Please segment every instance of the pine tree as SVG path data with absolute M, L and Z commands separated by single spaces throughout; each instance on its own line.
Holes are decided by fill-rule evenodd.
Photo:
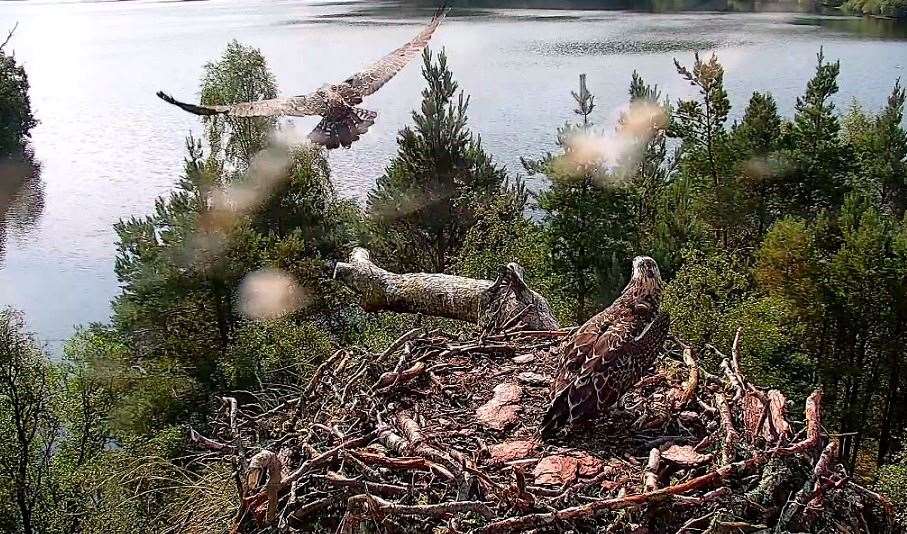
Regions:
M 761 239 L 772 223 L 783 215 L 784 198 L 787 193 L 781 185 L 782 164 L 779 152 L 781 145 L 782 120 L 778 113 L 777 105 L 772 95 L 767 93 L 754 92 L 751 97 L 740 123 L 735 124 L 732 129 L 732 145 L 739 161 L 736 177 L 743 192 L 743 204 L 748 214 L 744 220 L 746 234 L 754 240 Z
M 14 56 L 6 53 L 4 49 L 13 33 L 12 30 L 4 43 L 0 47 L 0 158 L 6 157 L 13 153 L 23 149 L 32 128 L 38 124 L 32 113 L 29 95 L 29 83 L 27 74 L 22 66 L 17 63 Z
M 839 212 L 822 214 L 817 219 L 785 218 L 772 227 L 758 253 L 755 277 L 762 291 L 773 297 L 783 299 L 797 322 L 805 326 L 800 346 L 810 357 L 827 394 L 825 403 L 832 408 L 832 423 L 840 432 L 857 432 L 845 445 L 843 457 L 852 466 L 862 443 L 869 439 L 880 439 L 880 459 L 891 453 L 892 435 L 903 427 L 907 415 L 900 407 L 903 400 L 905 352 L 904 340 L 907 329 L 907 221 L 887 217 L 875 204 L 874 199 L 860 193 L 851 193 L 845 199 Z
M 669 186 L 677 155 L 668 155 L 667 134 L 672 118 L 673 109 L 667 99 L 662 100 L 662 95 L 657 85 L 650 85 L 634 70 L 629 89 L 629 110 L 621 116 L 617 129 L 620 136 L 628 138 L 633 148 L 619 162 L 617 172 L 624 174 L 635 197 L 633 217 L 638 223 L 634 245 L 635 249 L 651 255 L 660 247 L 657 238 L 659 200 Z M 638 124 L 641 119 L 646 122 L 642 125 Z
M 814 77 L 809 81 L 804 96 L 798 97 L 795 105 L 796 113 L 788 135 L 791 148 L 788 154 L 786 183 L 788 203 L 786 211 L 806 216 L 817 214 L 821 209 L 836 208 L 841 205 L 846 187 L 846 175 L 849 167 L 846 149 L 841 140 L 839 122 L 835 112 L 835 106 L 831 99 L 838 91 L 837 77 L 840 71 L 840 62 L 826 63 L 822 49 L 817 53 L 817 65 Z
M 778 113 L 776 101 L 770 93 L 762 93 L 757 91 L 753 93 L 747 106 L 740 124 L 734 124 L 733 133 L 738 147 L 745 152 L 746 156 L 752 157 L 766 156 L 777 149 L 781 135 L 782 120 Z
M 680 75 L 691 85 L 697 88 L 700 100 L 691 100 L 679 101 L 675 112 L 674 135 L 683 139 L 686 151 L 700 151 L 704 153 L 705 165 L 700 165 L 698 170 L 711 177 L 715 187 L 719 187 L 725 177 L 718 146 L 726 134 L 725 125 L 730 109 L 730 103 L 723 82 L 724 70 L 714 54 L 704 63 L 696 52 L 692 71 L 682 65 L 675 59 L 675 67 Z
M 741 190 L 737 181 L 732 179 L 735 156 L 730 146 L 726 124 L 731 107 L 723 82 L 724 70 L 714 53 L 706 62 L 696 53 L 692 70 L 682 66 L 675 58 L 675 68 L 682 78 L 698 89 L 696 99 L 679 101 L 676 107 L 671 133 L 682 140 L 681 149 L 680 170 L 689 182 L 695 195 L 695 209 L 697 216 L 710 230 L 714 237 L 715 244 L 727 248 L 736 246 L 737 229 L 744 215 L 740 211 Z
M 878 199 L 880 204 L 896 218 L 900 218 L 907 210 L 907 131 L 902 125 L 905 91 L 897 80 L 887 100 L 885 108 L 876 116 L 864 112 L 859 106 L 855 105 L 846 117 L 844 127 L 844 136 L 853 147 L 856 163 L 854 171 L 861 187 Z
M 390 268 L 405 271 L 443 272 L 450 267 L 463 244 L 467 232 L 476 222 L 483 207 L 492 205 L 494 198 L 501 195 L 515 195 L 514 201 L 506 203 L 509 209 L 522 211 L 521 188 L 509 186 L 505 169 L 495 163 L 483 148 L 480 139 L 467 128 L 468 98 L 460 92 L 442 51 L 435 62 L 427 49 L 423 56 L 423 74 L 428 86 L 423 90 L 421 109 L 413 114 L 414 127 L 405 127 L 398 135 L 398 153 L 369 194 L 366 208 L 371 238 L 370 247 L 383 264 Z
M 551 270 L 562 280 L 564 293 L 576 302 L 571 317 L 577 322 L 582 322 L 612 300 L 625 282 L 626 265 L 632 254 L 632 240 L 636 235 L 632 192 L 621 180 L 616 178 L 594 145 L 598 136 L 590 117 L 594 107 L 594 97 L 588 90 L 585 76 L 581 74 L 579 91 L 571 93 L 577 105 L 574 113 L 582 118 L 578 124 L 567 124 L 558 130 L 557 143 L 563 153 L 556 155 L 549 154 L 538 161 L 523 161 L 528 173 L 546 175 L 551 182 L 549 188 L 538 195 L 538 206 L 544 213 L 542 220 L 543 230 L 551 256 Z

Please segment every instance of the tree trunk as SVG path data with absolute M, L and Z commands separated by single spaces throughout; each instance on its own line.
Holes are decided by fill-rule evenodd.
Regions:
M 390 311 L 406 313 L 416 313 L 471 322 L 493 329 L 504 325 L 519 314 L 524 327 L 528 329 L 551 330 L 560 328 L 547 302 L 542 296 L 527 287 L 523 281 L 521 267 L 513 262 L 503 267 L 497 280 L 491 281 L 437 273 L 392 273 L 371 262 L 367 249 L 355 248 L 347 262 L 337 262 L 333 277 L 360 294 L 362 308 L 367 311 Z

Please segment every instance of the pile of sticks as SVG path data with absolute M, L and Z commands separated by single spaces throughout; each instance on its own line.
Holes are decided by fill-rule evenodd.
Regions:
M 821 389 L 806 398 L 802 422 L 788 416 L 790 403 L 781 391 L 761 389 L 746 378 L 739 363 L 740 331 L 727 357 L 713 347 L 693 348 L 675 339 L 667 343 L 653 369 L 614 408 L 597 420 L 546 443 L 535 432 L 548 400 L 548 384 L 556 366 L 559 345 L 570 330 L 526 330 L 518 324 L 504 324 L 497 333 L 411 330 L 380 353 L 341 349 L 321 364 L 299 391 L 249 393 L 223 399 L 224 408 L 210 437 L 192 431 L 194 443 L 236 466 L 236 486 L 242 500 L 233 522 L 233 532 L 475 532 L 479 533 L 574 532 L 886 532 L 892 528 L 892 511 L 886 499 L 853 481 L 837 461 L 838 439 L 823 432 Z M 698 364 L 696 355 L 710 350 L 723 359 L 719 373 L 709 373 Z

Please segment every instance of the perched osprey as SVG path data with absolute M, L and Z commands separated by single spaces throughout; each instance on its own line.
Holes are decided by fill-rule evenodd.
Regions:
M 199 115 L 224 115 L 238 117 L 280 116 L 323 116 L 322 120 L 308 136 L 311 141 L 331 149 L 341 146 L 348 148 L 374 123 L 377 112 L 354 106 L 362 103 L 364 97 L 377 91 L 394 76 L 415 56 L 421 53 L 446 14 L 446 9 L 443 5 L 436 13 L 429 24 L 413 39 L 384 57 L 364 70 L 354 74 L 341 83 L 325 85 L 310 94 L 226 105 L 197 105 L 181 102 L 161 91 L 157 92 L 158 97 L 191 113 Z
M 619 298 L 609 307 L 588 320 L 563 344 L 558 374 L 551 386 L 551 402 L 543 418 L 540 430 L 541 436 L 548 437 L 566 425 L 580 419 L 587 419 L 610 407 L 636 382 L 653 362 L 657 351 L 667 336 L 670 321 L 667 314 L 659 310 L 663 285 L 656 262 L 651 257 L 634 257 L 632 277 Z

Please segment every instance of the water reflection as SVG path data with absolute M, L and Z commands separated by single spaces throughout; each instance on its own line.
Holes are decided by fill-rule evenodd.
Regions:
M 34 228 L 44 210 L 44 187 L 40 177 L 40 167 L 28 151 L 0 159 L 0 266 L 5 256 L 8 233 L 19 236 L 25 236 Z
M 848 35 L 861 38 L 907 39 L 907 24 L 903 21 L 873 17 L 825 16 L 815 17 L 799 16 L 792 19 L 791 24 L 805 26 L 815 26 L 840 33 L 844 36 Z
M 563 10 L 579 11 L 586 10 L 621 10 L 658 13 L 671 13 L 691 11 L 748 12 L 808 12 L 816 10 L 817 3 L 810 0 L 776 0 L 772 1 L 758 0 L 462 0 L 456 3 L 457 16 L 484 15 L 483 10 L 511 9 Z M 426 8 L 434 5 L 430 0 L 406 3 Z M 576 18 L 569 15 L 554 15 L 551 19 Z M 545 14 L 536 14 L 537 18 L 550 18 Z M 390 2 L 382 2 L 378 4 L 386 7 Z

